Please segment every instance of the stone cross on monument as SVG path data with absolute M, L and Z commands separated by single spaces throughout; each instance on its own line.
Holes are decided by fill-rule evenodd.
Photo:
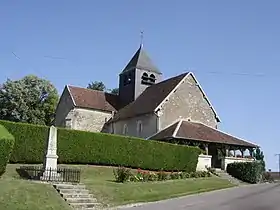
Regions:
M 47 145 L 43 167 L 44 173 L 43 171 L 42 179 L 44 179 L 48 178 L 49 181 L 51 179 L 55 181 L 56 180 L 59 178 L 59 174 L 57 172 L 57 158 L 58 160 L 57 151 L 57 128 L 53 126 L 51 126 L 49 130 Z

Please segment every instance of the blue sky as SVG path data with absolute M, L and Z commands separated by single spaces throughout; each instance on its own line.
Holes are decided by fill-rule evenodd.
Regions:
M 273 155 L 280 152 L 279 122 L 280 112 L 279 86 L 277 84 L 280 78 L 280 30 L 279 26 L 280 14 L 280 2 L 275 0 L 266 1 L 240 0 L 231 1 L 215 0 L 196 0 L 191 1 L 181 0 L 152 1 L 148 0 L 137 1 L 125 0 L 120 1 L 106 0 L 89 0 L 77 1 L 61 0 L 57 1 L 17 0 L 0 0 L 0 82 L 4 82 L 7 78 L 18 79 L 28 74 L 35 74 L 51 81 L 61 92 L 65 84 L 70 84 L 85 87 L 90 81 L 101 80 L 110 88 L 116 87 L 118 83 L 118 74 L 126 64 L 137 49 L 140 41 L 140 31 L 144 29 L 144 47 L 154 62 L 161 70 L 166 78 L 191 69 L 195 74 L 219 115 L 222 121 L 220 128 L 228 133 L 255 142 L 261 146 L 265 153 L 268 168 L 278 170 L 277 158 Z M 13 51 L 19 58 L 14 57 Z

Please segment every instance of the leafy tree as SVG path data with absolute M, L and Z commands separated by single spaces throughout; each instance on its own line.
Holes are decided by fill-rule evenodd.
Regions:
M 95 90 L 102 91 L 116 95 L 118 95 L 119 91 L 119 88 L 109 89 L 107 89 L 105 84 L 101 81 L 96 81 L 89 83 L 87 87 L 89 89 Z
M 259 147 L 258 147 L 255 152 L 254 155 L 255 159 L 259 161 L 260 161 L 260 162 L 262 166 L 262 170 L 265 171 L 265 164 L 264 155 L 262 151 L 261 151 Z
M 33 75 L 28 75 L 21 79 L 13 81 L 9 79 L 0 87 L 0 119 L 6 120 L 17 122 L 24 122 L 36 124 L 46 125 L 50 125 L 54 119 L 54 115 L 58 100 L 59 97 L 56 88 L 48 81 L 44 79 L 39 78 Z
M 90 89 L 94 90 L 105 91 L 106 89 L 106 87 L 104 83 L 100 81 L 94 81 L 96 82 L 92 82 L 88 84 L 87 88 Z
M 115 88 L 111 90 L 110 93 L 116 95 L 120 94 L 119 93 L 119 88 Z

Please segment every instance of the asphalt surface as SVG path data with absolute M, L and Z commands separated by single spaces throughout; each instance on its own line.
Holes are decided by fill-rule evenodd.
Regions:
M 268 184 L 252 185 L 239 187 L 211 192 L 192 195 L 174 199 L 167 200 L 151 203 L 149 203 L 134 207 L 118 208 L 125 210 L 160 210 L 164 209 L 173 210 L 280 210 L 280 184 L 274 184 Z

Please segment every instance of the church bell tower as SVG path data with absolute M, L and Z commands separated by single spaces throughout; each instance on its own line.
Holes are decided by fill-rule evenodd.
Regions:
M 159 70 L 153 63 L 152 61 L 144 50 L 142 44 L 129 62 L 120 74 L 119 77 L 119 95 L 122 107 L 123 107 L 135 100 L 139 95 L 141 95 L 146 88 L 161 81 L 162 77 L 162 73 Z

